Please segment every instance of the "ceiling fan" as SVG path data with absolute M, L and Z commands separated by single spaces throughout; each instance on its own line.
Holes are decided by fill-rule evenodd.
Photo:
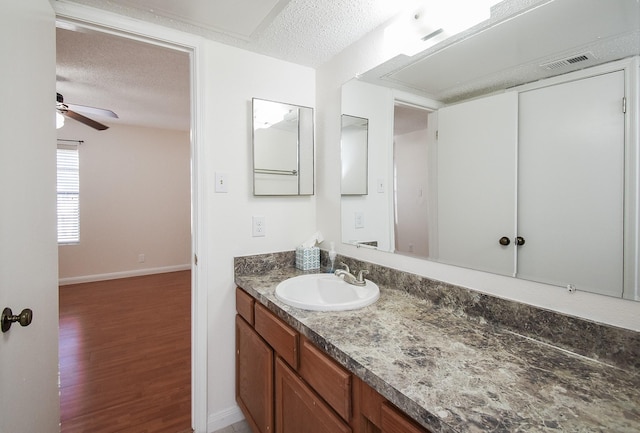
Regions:
M 57 113 L 67 117 L 71 118 L 97 130 L 105 130 L 109 127 L 79 113 L 80 112 L 91 115 L 104 116 L 118 119 L 118 114 L 110 110 L 80 105 L 70 104 L 65 104 L 63 94 L 57 93 L 56 100 L 57 101 L 56 106 Z

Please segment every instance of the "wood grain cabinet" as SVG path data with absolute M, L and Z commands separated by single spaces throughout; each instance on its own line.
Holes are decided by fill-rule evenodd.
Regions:
M 413 420 L 389 402 L 372 388 L 360 379 L 354 378 L 354 398 L 355 406 L 354 410 L 357 414 L 354 418 L 354 433 L 432 433 L 431 431 L 419 425 Z
M 372 388 L 350 373 L 328 355 L 241 289 L 237 288 L 236 297 L 237 308 L 236 325 L 236 399 L 254 433 L 429 433 L 394 406 Z
M 273 378 L 274 358 L 272 349 L 241 316 L 236 315 L 236 400 L 243 412 L 251 428 L 254 433 L 274 433 L 273 387 Z
M 279 356 L 276 361 L 275 380 L 276 433 L 351 433 L 351 428 L 312 390 Z

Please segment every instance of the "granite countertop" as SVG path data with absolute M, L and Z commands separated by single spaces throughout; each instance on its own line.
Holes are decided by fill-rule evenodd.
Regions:
M 471 320 L 389 285 L 380 284 L 381 296 L 375 304 L 355 311 L 337 312 L 314 312 L 290 307 L 275 298 L 275 288 L 280 281 L 302 273 L 292 267 L 271 270 L 254 274 L 236 271 L 235 283 L 332 356 L 346 368 L 359 377 L 425 427 L 438 432 L 640 432 L 640 376 L 635 369 L 625 369 L 579 355 L 486 321 Z

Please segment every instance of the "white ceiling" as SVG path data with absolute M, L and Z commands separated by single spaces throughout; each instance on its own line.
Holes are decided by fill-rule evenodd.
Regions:
M 416 0 L 215 0 L 56 0 L 60 3 L 75 3 L 97 8 L 188 32 L 230 45 L 306 66 L 317 67 L 395 15 L 403 7 Z M 117 123 L 187 130 L 189 126 L 189 83 L 187 54 L 173 51 L 101 33 L 71 31 L 59 28 L 57 34 L 57 60 L 58 90 L 68 103 L 111 109 L 121 118 L 111 123 Z M 94 119 L 109 125 L 109 119 L 101 119 Z
M 539 67 L 541 63 L 587 50 L 595 54 L 596 59 L 583 64 L 573 65 L 575 69 L 640 53 L 640 3 L 636 0 L 507 0 L 494 6 L 490 20 L 410 57 L 401 55 L 361 76 L 368 81 L 412 91 L 446 102 L 451 102 L 567 71 L 545 71 Z M 58 0 L 57 4 L 78 3 L 192 33 L 227 44 L 306 66 L 317 67 L 405 9 L 411 13 L 415 0 Z M 116 123 L 189 130 L 189 54 L 102 33 L 71 31 L 60 27 L 57 34 L 58 91 L 64 95 L 65 102 L 111 109 L 121 117 Z M 525 14 L 530 19 L 522 20 L 521 12 L 530 10 L 535 13 Z M 96 119 L 109 125 L 109 119 Z
M 510 87 L 640 54 L 640 3 L 636 0 L 557 0 L 544 2 L 525 9 L 526 13 L 495 9 L 492 14 L 493 23 L 488 22 L 485 28 L 470 31 L 470 37 L 454 37 L 430 50 L 425 50 L 411 58 L 397 59 L 363 74 L 363 78 L 377 84 L 409 90 L 446 103 L 450 103 L 505 89 Z M 570 62 L 558 62 L 564 59 L 574 59 Z M 586 60 L 574 61 L 583 55 Z
M 188 53 L 165 48 L 103 33 L 72 31 L 58 28 L 56 33 L 57 55 L 57 92 L 62 94 L 66 103 L 109 109 L 119 116 L 118 120 L 87 114 L 90 118 L 107 125 L 122 124 L 178 130 L 190 130 L 190 69 Z

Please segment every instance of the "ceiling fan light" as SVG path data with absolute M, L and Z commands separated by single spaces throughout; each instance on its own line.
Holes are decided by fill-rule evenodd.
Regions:
M 56 129 L 59 129 L 63 127 L 64 125 L 64 121 L 65 121 L 64 117 L 61 113 L 57 112 L 56 113 Z

